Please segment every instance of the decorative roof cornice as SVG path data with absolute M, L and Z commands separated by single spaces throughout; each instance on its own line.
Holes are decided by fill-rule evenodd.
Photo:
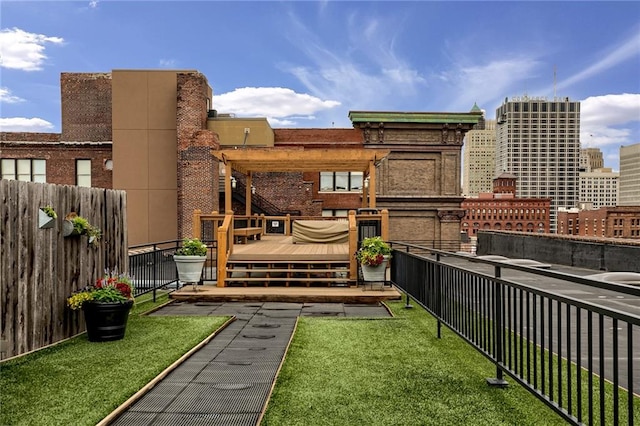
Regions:
M 458 113 L 428 112 L 395 112 L 373 111 L 349 111 L 349 117 L 352 123 L 377 123 L 381 122 L 388 123 L 413 123 L 436 124 L 448 123 L 453 124 L 463 123 L 468 124 L 476 124 L 482 116 L 480 112 Z

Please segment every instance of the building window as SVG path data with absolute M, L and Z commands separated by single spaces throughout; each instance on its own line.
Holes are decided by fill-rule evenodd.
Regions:
M 2 159 L 0 163 L 1 175 L 3 179 L 39 182 L 43 183 L 46 182 L 46 160 L 42 159 Z
M 325 217 L 348 217 L 348 210 L 338 209 L 323 209 L 322 212 L 322 216 Z
M 363 172 L 320 172 L 320 191 L 329 192 L 358 192 L 362 191 L 363 185 Z
M 91 160 L 83 159 L 77 159 L 76 162 L 76 186 L 91 187 Z

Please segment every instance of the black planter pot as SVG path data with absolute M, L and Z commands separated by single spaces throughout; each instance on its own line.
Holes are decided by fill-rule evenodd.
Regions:
M 132 299 L 125 302 L 107 303 L 100 303 L 91 301 L 83 303 L 82 308 L 84 312 L 88 339 L 89 341 L 96 342 L 119 340 L 124 337 L 127 322 L 130 310 L 133 304 Z

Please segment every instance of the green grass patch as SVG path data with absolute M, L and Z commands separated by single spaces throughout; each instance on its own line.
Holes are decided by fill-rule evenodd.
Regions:
M 0 425 L 95 425 L 166 368 L 222 325 L 228 317 L 179 317 L 145 316 L 141 314 L 167 301 L 167 296 L 163 295 L 155 303 L 147 296 L 137 300 L 128 322 L 125 338 L 119 341 L 98 343 L 92 343 L 83 335 L 23 357 L 0 364 L 0 387 L 2 394 L 2 407 L 0 411 Z
M 495 366 L 452 332 L 443 328 L 443 339 L 436 339 L 436 320 L 422 309 L 404 310 L 402 301 L 389 304 L 398 318 L 385 320 L 358 320 L 302 318 L 281 372 L 262 425 L 350 425 L 354 424 L 379 425 L 464 425 L 540 425 L 566 424 L 559 416 L 527 391 L 513 382 L 507 389 L 490 388 L 484 379 L 495 376 Z

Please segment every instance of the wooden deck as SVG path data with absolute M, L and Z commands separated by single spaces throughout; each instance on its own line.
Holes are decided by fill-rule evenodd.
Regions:
M 399 300 L 402 294 L 390 285 L 382 286 L 381 283 L 356 286 L 349 286 L 345 268 L 350 260 L 349 243 L 329 244 L 293 243 L 291 236 L 264 235 L 260 240 L 248 240 L 246 244 L 234 244 L 233 251 L 229 259 L 230 273 L 226 287 L 217 287 L 214 282 L 207 282 L 203 285 L 195 287 L 188 285 L 172 293 L 171 299 L 194 302 L 248 301 L 270 301 L 308 303 L 359 303 L 372 304 L 387 300 Z M 346 278 L 336 278 L 335 274 L 341 274 Z
M 245 244 L 234 244 L 233 251 L 229 259 L 230 261 L 243 260 L 255 260 L 294 261 L 321 261 L 330 260 L 349 261 L 349 243 L 329 244 L 316 244 L 308 243 L 304 244 L 298 243 L 294 244 L 291 236 L 269 235 L 263 235 L 260 240 L 250 240 Z
M 401 300 L 401 293 L 393 287 L 374 287 L 370 285 L 358 287 L 282 287 L 275 286 L 263 287 L 218 287 L 211 285 L 196 286 L 196 291 L 189 285 L 170 294 L 171 298 L 176 300 L 194 302 L 227 302 L 231 301 L 282 302 L 309 303 L 344 303 L 373 304 L 388 300 Z

